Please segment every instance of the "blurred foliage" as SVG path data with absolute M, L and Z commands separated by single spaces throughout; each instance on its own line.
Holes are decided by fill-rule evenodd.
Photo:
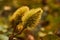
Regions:
M 57 36 L 53 35 L 48 35 L 44 37 L 43 40 L 59 40 L 59 38 Z
M 34 24 L 33 26 L 35 26 L 37 23 L 36 22 L 37 19 L 36 20 L 33 20 L 33 19 L 35 19 L 37 15 L 39 15 L 39 13 L 36 15 L 34 14 L 35 13 L 35 11 L 37 12 L 37 11 L 41 9 L 39 7 L 41 7 L 43 9 L 43 14 L 42 14 L 41 20 L 40 20 L 40 23 L 37 25 L 37 27 L 29 27 L 27 28 L 28 29 L 23 32 L 21 35 L 19 34 L 19 35 L 17 35 L 17 38 L 20 38 L 20 37 L 25 39 L 24 37 L 28 34 L 29 35 L 32 34 L 36 38 L 36 40 L 40 40 L 40 39 L 42 40 L 43 39 L 43 40 L 60 40 L 60 37 L 58 35 L 60 35 L 60 32 L 59 31 L 60 31 L 59 29 L 60 29 L 60 1 L 59 0 L 0 0 L 0 40 L 8 40 L 9 35 L 12 34 L 12 31 L 14 29 L 10 28 L 11 25 L 13 25 L 15 23 L 15 21 L 18 22 L 20 21 L 20 16 L 19 16 L 21 12 L 21 16 L 23 16 L 23 18 L 24 20 L 23 20 L 24 21 L 23 24 L 21 23 L 17 26 L 19 30 L 16 29 L 17 31 L 19 31 L 23 29 L 23 24 L 24 24 L 24 22 L 25 22 L 26 25 L 25 26 L 28 25 L 28 26 L 32 26 L 31 24 Z M 21 8 L 21 6 L 28 6 L 29 8 L 27 8 L 27 10 L 28 12 L 25 13 L 24 15 L 22 15 L 22 13 L 24 13 L 25 12 L 25 9 L 21 11 L 19 8 Z M 12 20 L 14 20 L 14 23 L 12 22 L 12 24 L 11 25 L 9 25 L 10 23 L 9 23 L 9 19 L 11 16 Z M 36 8 L 36 10 L 35 9 L 33 10 L 33 8 Z M 7 6 L 7 8 L 4 7 Z M 24 16 L 24 15 L 27 15 L 27 16 Z M 16 20 L 19 20 L 19 21 L 16 21 Z M 50 23 L 47 23 L 47 21 Z M 18 10 L 16 11 L 17 8 Z M 46 4 L 44 4 L 45 2 Z M 29 11 L 31 9 L 31 11 Z M 12 17 L 11 15 L 13 15 Z M 18 19 L 17 17 L 19 17 Z M 16 19 L 16 20 L 14 20 L 14 19 Z M 10 22 L 12 21 L 10 20 Z M 32 19 L 33 21 L 31 21 Z M 9 28 L 11 29 L 9 30 Z M 31 8 L 29 9 L 29 8 Z M 37 9 L 38 8 L 38 10 Z M 8 9 L 6 10 L 6 9 Z M 28 13 L 30 13 L 28 14 Z M 17 17 L 16 16 L 17 15 Z M 27 18 L 25 19 L 25 18 Z M 41 22 L 43 22 L 41 23 Z M 44 25 L 44 24 L 46 24 Z M 28 31 L 26 32 L 26 31 Z M 41 35 L 43 35 L 41 36 Z M 26 37 L 26 38 L 28 38 Z M 11 8 L 10 7 L 11 7 Z M 10 9 L 9 9 L 10 8 Z M 35 11 L 34 11 L 35 10 Z M 17 13 L 17 14 L 16 14 Z M 34 15 L 33 15 L 34 14 Z M 31 16 L 31 17 L 30 17 Z M 14 18 L 15 17 L 15 18 Z M 14 18 L 14 19 L 13 19 Z M 39 18 L 38 19 L 39 19 Z M 38 20 L 39 21 L 39 20 Z M 25 21 L 26 21 L 26 22 Z M 33 23 L 32 22 L 33 22 Z M 17 24 L 17 23 L 16 23 Z M 34 23 L 35 23 L 35 24 Z M 31 31 L 31 32 L 30 31 Z M 30 33 L 29 32 L 30 32 Z M 5 39 L 6 38 L 6 39 Z

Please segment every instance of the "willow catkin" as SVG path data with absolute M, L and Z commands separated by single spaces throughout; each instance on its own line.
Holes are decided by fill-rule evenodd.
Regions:
M 28 27 L 33 27 L 31 26 L 35 27 L 39 22 L 41 18 L 42 12 L 43 12 L 41 8 L 37 8 L 35 9 L 31 9 L 29 12 L 25 13 L 25 14 L 22 18 L 23 23 L 25 27 L 30 26 Z
M 12 20 L 17 18 L 17 16 L 21 16 L 22 15 L 27 11 L 29 11 L 29 8 L 27 6 L 23 6 L 23 7 L 18 8 L 9 19 L 10 19 L 11 22 Z
M 22 16 L 24 16 L 24 13 L 29 11 L 29 8 L 27 6 L 23 6 L 23 7 L 18 8 L 14 13 L 9 19 L 10 23 L 10 25 L 16 26 L 20 23 L 22 23 L 22 19 L 21 21 Z

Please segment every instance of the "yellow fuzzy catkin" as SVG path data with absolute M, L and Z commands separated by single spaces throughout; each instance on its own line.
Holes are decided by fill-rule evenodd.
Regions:
M 27 6 L 23 6 L 23 7 L 18 8 L 10 18 L 9 16 L 9 23 L 10 21 L 9 26 L 13 28 L 16 26 L 16 28 L 20 29 L 23 28 L 22 21 L 21 17 L 22 18 L 23 15 L 24 17 L 24 13 L 29 11 L 29 8 Z M 21 25 L 21 26 L 20 27 L 20 25 Z
M 35 8 L 37 9 L 32 9 L 28 12 L 26 12 L 24 16 L 22 18 L 23 24 L 30 27 L 32 26 L 36 26 L 40 20 L 41 18 L 42 12 L 43 12 L 41 8 Z
M 15 20 L 17 17 L 18 16 L 24 15 L 25 12 L 29 11 L 29 8 L 27 6 L 23 6 L 23 7 L 18 8 L 9 19 L 9 21 Z

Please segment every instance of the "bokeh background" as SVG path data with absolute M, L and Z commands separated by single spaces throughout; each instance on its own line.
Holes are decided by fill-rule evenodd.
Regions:
M 8 31 L 8 28 L 9 27 L 8 24 L 9 24 L 8 18 L 10 17 L 10 15 L 12 15 L 15 12 L 15 10 L 17 10 L 19 7 L 22 7 L 22 6 L 28 6 L 31 10 L 32 8 L 37 8 L 39 7 L 42 8 L 43 11 L 43 13 L 40 24 L 38 25 L 38 27 L 36 28 L 36 30 L 31 31 L 32 33 L 34 33 L 34 36 L 36 36 L 36 40 L 60 40 L 60 0 L 0 0 L 0 40 L 8 40 L 9 39 L 9 34 L 11 34 L 13 29 L 12 29 Z M 24 38 L 23 37 L 26 37 L 24 35 L 22 35 L 18 37 L 24 36 L 21 38 L 23 40 Z M 30 35 L 28 34 L 29 33 L 29 31 L 27 31 L 27 34 Z M 36 36 L 37 34 L 36 32 L 38 32 L 38 36 Z M 33 37 L 32 35 L 31 37 Z M 39 31 L 38 31 L 39 28 Z M 35 31 L 33 32 L 33 31 Z M 32 34 L 33 35 L 33 34 Z

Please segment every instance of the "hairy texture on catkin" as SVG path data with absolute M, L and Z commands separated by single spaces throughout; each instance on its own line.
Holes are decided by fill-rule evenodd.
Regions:
M 27 6 L 23 6 L 23 7 L 18 8 L 14 13 L 9 19 L 11 27 L 12 26 L 16 26 L 20 23 L 22 23 L 22 19 L 21 21 L 22 16 L 24 16 L 24 13 L 29 11 L 29 8 Z
M 42 12 L 43 12 L 41 8 L 35 8 L 37 9 L 32 9 L 23 16 L 22 19 L 24 26 L 27 27 L 27 26 L 30 27 L 35 27 L 39 22 L 41 18 Z

